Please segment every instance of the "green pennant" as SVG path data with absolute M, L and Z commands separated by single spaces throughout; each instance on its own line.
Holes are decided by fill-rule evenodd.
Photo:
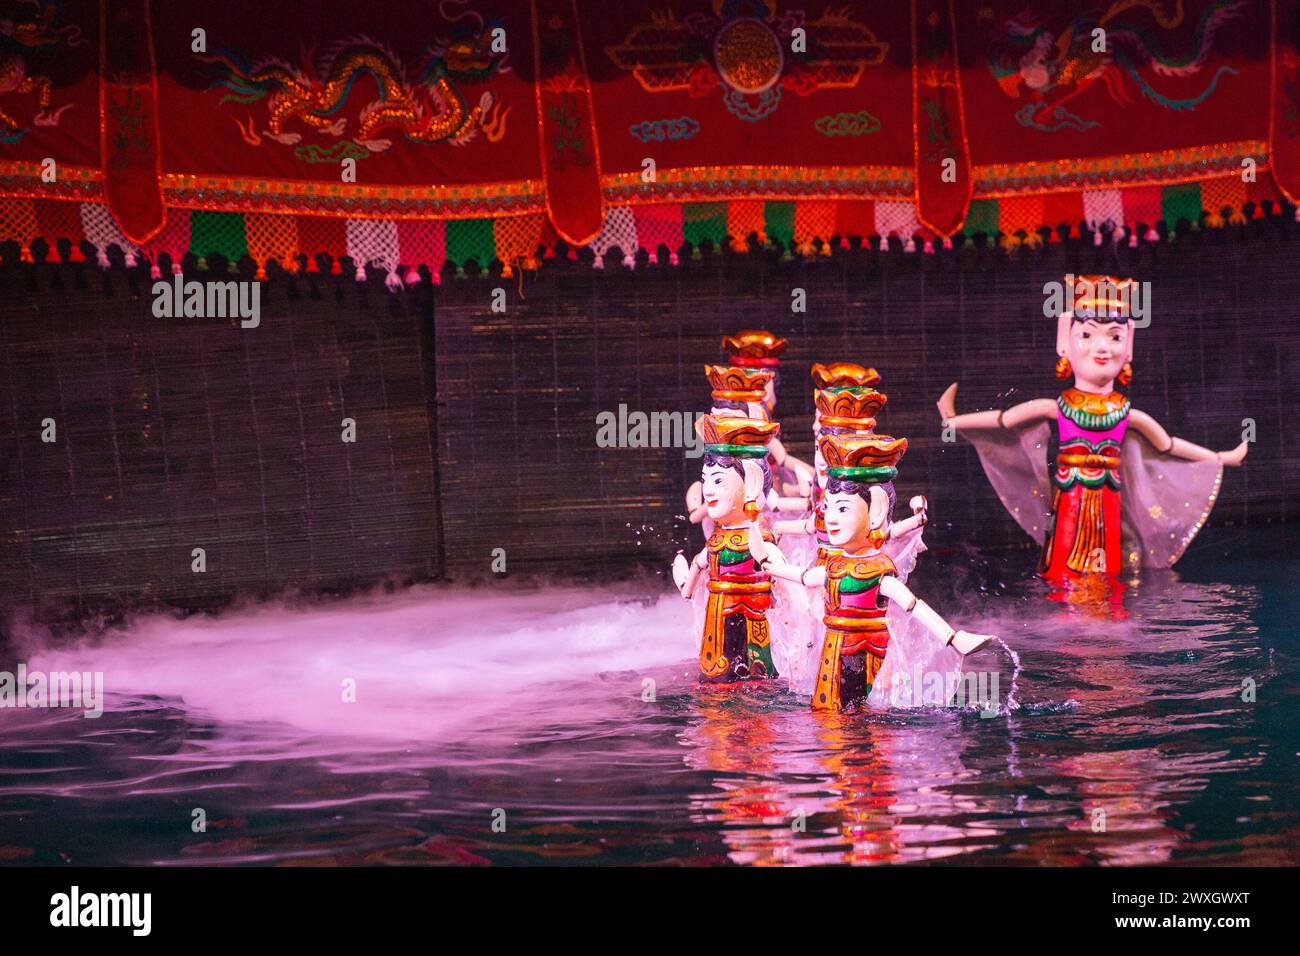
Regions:
M 793 247 L 793 233 L 795 214 L 795 203 L 791 201 L 767 201 L 764 205 L 764 228 L 769 242 L 780 242 L 788 253 Z
M 725 242 L 727 231 L 728 208 L 726 202 L 689 202 L 683 204 L 683 239 L 697 249 L 704 240 L 710 241 L 716 249 Z
M 1161 193 L 1162 217 L 1170 233 L 1174 233 L 1179 219 L 1185 219 L 1195 227 L 1199 224 L 1202 208 L 1201 184 L 1198 182 L 1165 186 Z
M 206 268 L 206 257 L 219 254 L 228 260 L 232 269 L 248 251 L 245 222 L 243 214 L 235 212 L 219 212 L 196 210 L 191 214 L 189 252 L 200 260 L 200 268 Z
M 969 237 L 982 232 L 994 238 L 1000 231 L 1000 208 L 997 200 L 993 199 L 971 200 L 962 231 Z
M 446 224 L 445 241 L 447 259 L 460 269 L 472 258 L 482 269 L 486 269 L 495 257 L 495 236 L 493 219 L 473 219 L 448 220 Z

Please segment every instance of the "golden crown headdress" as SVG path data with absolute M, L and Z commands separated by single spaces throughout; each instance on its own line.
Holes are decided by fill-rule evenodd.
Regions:
M 869 388 L 843 388 L 838 390 L 819 389 L 815 393 L 815 403 L 821 427 L 846 428 L 862 431 L 874 430 L 876 416 L 888 400 L 885 394 Z
M 773 368 L 779 365 L 781 354 L 788 344 L 788 340 L 777 337 L 765 330 L 744 330 L 733 335 L 727 335 L 722 338 L 722 348 L 731 365 L 740 367 Z
M 766 397 L 767 384 L 774 378 L 774 371 L 717 365 L 705 365 L 704 369 L 715 401 L 750 402 L 763 402 Z
M 819 441 L 819 447 L 826 462 L 828 476 L 863 483 L 881 483 L 891 481 L 897 476 L 897 465 L 908 446 L 907 439 L 881 435 L 823 435 Z
M 855 363 L 841 362 L 827 363 L 813 363 L 811 371 L 811 376 L 816 389 L 835 389 L 847 387 L 872 387 L 880 382 L 880 374 L 873 368 L 868 368 Z
M 1131 318 L 1131 310 L 1133 290 L 1136 284 L 1134 279 L 1102 275 L 1076 276 L 1074 287 L 1068 290 L 1071 303 L 1069 307 L 1076 321 L 1088 319 L 1103 322 L 1110 320 L 1126 320 Z
M 756 419 L 737 417 L 720 417 L 709 414 L 697 419 L 695 426 L 696 432 L 705 444 L 705 451 L 730 457 L 753 458 L 762 458 L 766 456 L 768 443 L 779 435 L 780 427 L 778 423 Z

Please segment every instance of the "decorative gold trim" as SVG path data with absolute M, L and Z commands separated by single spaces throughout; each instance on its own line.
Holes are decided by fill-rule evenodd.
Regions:
M 761 402 L 765 399 L 767 385 L 774 379 L 774 372 L 767 369 L 751 369 L 743 366 L 717 365 L 710 364 L 703 366 L 713 399 L 719 401 Z
M 828 467 L 896 467 L 908 446 L 907 439 L 882 435 L 862 436 L 823 435 L 818 444 Z
M 91 202 L 103 202 L 103 173 L 99 168 L 73 165 L 59 165 L 57 180 L 51 184 L 41 180 L 42 168 L 41 163 L 33 161 L 0 160 L 0 196 L 7 198 L 21 198 Z
M 508 217 L 544 211 L 543 185 L 539 179 L 472 185 L 370 185 L 173 173 L 162 175 L 162 186 L 168 205 L 184 208 L 232 211 L 397 219 Z
M 1121 154 L 1111 156 L 1009 164 L 993 164 L 973 167 L 974 198 L 985 199 L 1039 193 L 1049 193 L 1195 182 L 1239 171 L 1241 159 L 1248 156 L 1256 160 L 1258 169 L 1268 169 L 1270 155 L 1267 143 L 1260 139 L 1197 147 L 1187 147 L 1156 152 Z
M 1192 529 L 1186 534 L 1173 555 L 1169 563 L 1171 565 L 1177 562 L 1204 525 L 1217 500 L 1221 485 L 1224 466 L 1222 462 L 1218 462 L 1218 467 L 1212 490 L 1205 509 Z
M 1120 468 L 1120 458 L 1094 454 L 1075 455 L 1071 454 L 1057 454 L 1056 463 L 1058 467 L 1099 468 L 1114 470 Z
M 838 199 L 880 199 L 904 201 L 913 199 L 912 170 L 903 166 L 780 166 L 729 165 L 670 168 L 659 170 L 653 183 L 644 183 L 640 171 L 607 174 L 601 178 L 607 201 L 630 205 L 639 202 L 662 202 L 667 199 L 713 201 L 737 198 L 792 200 L 803 198 Z
M 1074 387 L 1066 388 L 1059 397 L 1069 406 L 1094 416 L 1106 416 L 1122 409 L 1127 400 L 1123 394 L 1117 391 L 1112 391 L 1106 395 L 1085 392 Z
M 883 614 L 879 617 L 843 617 L 836 615 L 825 614 L 822 621 L 826 627 L 846 631 L 880 631 L 887 630 L 887 621 Z
M 887 395 L 876 390 L 864 387 L 852 387 L 837 390 L 817 389 L 814 394 L 814 402 L 822 424 L 834 427 L 859 427 L 864 430 L 874 429 L 875 417 L 887 402 Z
M 851 386 L 860 387 L 873 387 L 880 383 L 880 376 L 876 369 L 862 366 L 855 363 L 843 362 L 835 362 L 827 364 L 814 363 L 811 368 L 811 377 L 816 389 Z
M 780 428 L 778 423 L 742 417 L 717 417 L 711 414 L 703 416 L 696 421 L 696 432 L 706 444 L 722 444 L 760 446 L 765 445 L 779 435 Z
M 724 335 L 721 340 L 721 345 L 724 352 L 731 360 L 738 358 L 771 360 L 776 362 L 788 344 L 787 339 L 777 337 L 765 330 L 746 329 L 733 335 Z
M 768 593 L 773 589 L 771 581 L 754 582 L 714 581 L 710 580 L 707 584 L 708 593 L 723 594 L 727 593 L 742 594 Z
M 0 176 L 11 177 L 29 178 L 40 181 L 42 170 L 42 163 L 34 161 L 0 160 Z M 102 182 L 103 178 L 102 170 L 95 167 L 61 164 L 58 168 L 58 180 L 90 181 Z

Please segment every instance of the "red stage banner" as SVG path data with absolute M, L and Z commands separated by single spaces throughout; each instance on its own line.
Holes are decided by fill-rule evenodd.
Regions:
M 804 0 L 665 0 L 609 5 L 582 20 L 576 0 L 445 0 L 414 15 L 402 4 L 327 3 L 324 15 L 305 18 L 293 8 L 234 3 L 209 5 L 199 23 L 180 5 L 148 0 L 66 0 L 18 4 L 0 42 L 0 199 L 78 201 L 87 240 L 99 247 L 119 236 L 148 257 L 162 228 L 172 249 L 186 230 L 163 225 L 177 212 L 447 223 L 437 233 L 450 261 L 505 253 L 519 265 L 535 261 L 534 238 L 654 255 L 664 243 L 774 241 L 810 255 L 850 228 L 913 248 L 964 230 L 1034 244 L 1042 227 L 1090 228 L 1150 240 L 1167 217 L 1223 222 L 1222 209 L 1274 197 L 1273 178 L 1288 197 L 1300 196 L 1300 16 L 1297 0 L 1108 0 L 1092 5 L 1062 0 L 912 0 L 908 4 L 816 6 Z M 310 230 L 253 217 L 240 230 L 247 243 L 214 247 L 281 259 L 308 254 Z M 356 227 L 349 252 L 390 263 L 408 241 L 432 248 L 429 228 Z M 0 222 L 26 248 L 32 227 L 78 220 L 17 205 Z M 192 243 L 226 236 L 199 217 Z M 399 272 L 409 281 L 412 263 L 440 263 L 442 254 L 424 251 Z

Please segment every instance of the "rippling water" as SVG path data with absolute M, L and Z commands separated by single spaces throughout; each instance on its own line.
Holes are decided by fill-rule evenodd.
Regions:
M 1020 657 L 1014 705 L 991 717 L 971 708 L 825 716 L 779 687 L 697 687 L 687 605 L 661 586 L 530 591 L 424 588 L 304 609 L 270 606 L 184 620 L 152 616 L 87 644 L 63 647 L 26 632 L 0 667 L 104 671 L 107 712 L 96 720 L 68 710 L 0 710 L 0 863 L 171 864 L 887 863 L 928 860 L 1035 864 L 1300 863 L 1300 736 L 1296 620 L 1300 560 L 1259 556 L 1258 536 L 1220 531 L 1175 573 L 1147 574 L 1124 593 L 1063 600 L 1033 578 L 1030 554 L 1007 554 L 989 563 L 937 550 L 923 558 L 913 588 L 960 627 L 1000 634 Z M 1000 650 L 971 660 L 997 671 L 1003 700 L 1012 686 L 1012 659 Z M 196 807 L 207 815 L 206 833 L 190 827 Z M 355 681 L 356 701 L 343 702 L 343 681 Z

